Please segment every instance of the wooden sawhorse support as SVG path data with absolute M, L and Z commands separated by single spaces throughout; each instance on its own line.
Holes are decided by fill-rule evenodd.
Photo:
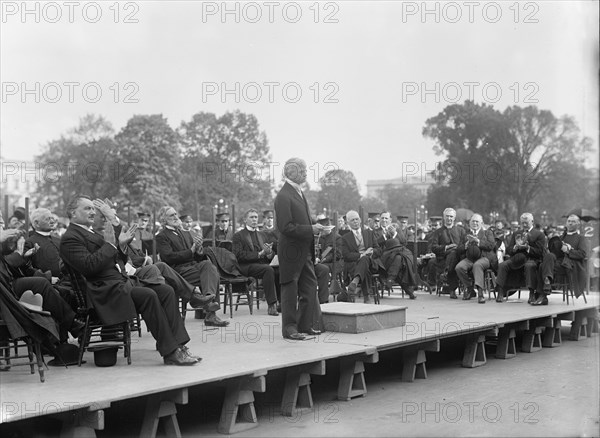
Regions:
M 222 408 L 220 420 L 217 431 L 223 434 L 233 434 L 253 428 L 257 426 L 258 422 L 254 405 L 254 392 L 266 392 L 266 382 L 265 377 L 268 371 L 262 370 L 256 372 L 249 376 L 244 376 L 231 380 L 226 383 L 226 393 Z
M 310 364 L 296 366 L 288 369 L 287 372 L 281 406 L 281 414 L 285 416 L 295 416 L 297 408 L 312 408 L 313 404 L 312 395 L 310 387 L 311 379 L 309 374 L 321 375 L 325 375 L 325 360 L 321 360 Z
M 552 318 L 552 324 L 550 327 L 546 327 L 543 337 L 542 344 L 543 347 L 551 348 L 560 346 L 562 342 L 561 333 L 561 319 L 554 315 Z
M 110 407 L 110 402 L 104 403 L 95 403 L 91 406 L 84 408 L 57 414 L 53 416 L 63 421 L 60 434 L 60 438 L 79 438 L 96 437 L 95 430 L 104 430 L 104 410 Z
M 587 338 L 587 332 L 588 316 L 589 312 L 585 310 L 575 311 L 575 317 L 571 324 L 571 328 L 569 338 L 570 340 L 577 341 L 582 340 Z
M 174 390 L 168 391 L 161 393 L 150 395 L 147 401 L 145 413 L 140 434 L 140 438 L 152 437 L 156 437 L 158 426 L 161 419 L 164 419 L 163 423 L 166 436 L 180 438 L 181 434 L 177 419 L 177 409 L 175 404 L 182 404 L 184 405 L 188 403 L 188 388 L 182 388 Z
M 588 314 L 588 319 L 587 336 L 590 337 L 594 336 L 599 334 L 599 328 L 600 314 L 599 314 L 597 309 L 591 309 L 589 316 Z
M 545 317 L 536 319 L 530 321 L 530 328 L 524 332 L 522 340 L 521 351 L 529 353 L 539 351 L 543 348 L 542 339 L 542 333 L 549 327 L 553 327 L 553 317 Z
M 485 344 L 486 332 L 480 332 L 467 335 L 466 339 L 465 348 L 463 356 L 462 367 L 471 368 L 482 366 L 487 362 L 485 350 Z
M 369 352 L 359 355 L 347 357 L 343 357 L 340 361 L 340 377 L 338 387 L 338 400 L 348 401 L 352 398 L 366 395 L 367 390 L 364 375 L 364 363 L 377 363 L 379 359 L 378 353 L 375 348 L 373 352 Z
M 435 352 L 440 352 L 440 339 L 407 347 L 403 351 L 403 360 L 402 381 L 407 382 L 413 382 L 417 378 L 426 379 L 427 375 L 425 363 L 426 361 L 426 351 Z

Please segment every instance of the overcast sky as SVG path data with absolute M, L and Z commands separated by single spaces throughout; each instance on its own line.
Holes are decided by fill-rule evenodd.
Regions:
M 424 122 L 450 104 L 470 98 L 503 110 L 509 105 L 536 105 L 557 115 L 574 115 L 584 134 L 592 138 L 598 149 L 598 1 L 538 2 L 426 2 L 404 2 L 277 2 L 227 3 L 228 13 L 221 2 L 72 2 L 29 2 L 25 12 L 22 2 L 2 2 L 1 59 L 2 102 L 1 107 L 1 152 L 4 159 L 32 159 L 48 141 L 59 137 L 87 113 L 99 114 L 110 120 L 118 132 L 133 114 L 163 114 L 174 129 L 200 111 L 220 114 L 235 109 L 254 114 L 268 137 L 273 159 L 279 163 L 295 155 L 305 158 L 316 174 L 334 165 L 355 173 L 364 194 L 367 180 L 397 178 L 415 162 L 430 170 L 439 158 L 432 151 L 432 141 L 421 136 Z M 597 167 L 597 151 L 587 163 Z

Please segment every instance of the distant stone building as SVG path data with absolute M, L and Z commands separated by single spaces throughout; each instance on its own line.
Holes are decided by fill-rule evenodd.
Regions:
M 367 197 L 376 197 L 380 196 L 382 191 L 388 186 L 392 188 L 400 188 L 405 185 L 410 185 L 420 192 L 425 197 L 429 188 L 435 182 L 433 176 L 427 173 L 424 177 L 418 176 L 398 177 L 398 178 L 382 180 L 367 180 L 366 186 L 367 188 Z

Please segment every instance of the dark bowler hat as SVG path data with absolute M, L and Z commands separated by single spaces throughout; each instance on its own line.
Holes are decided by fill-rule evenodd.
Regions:
M 372 219 L 380 217 L 380 213 L 376 212 L 369 212 L 368 214 L 368 218 Z
M 109 367 L 115 365 L 117 361 L 117 353 L 120 347 L 116 345 L 106 345 L 100 345 L 89 347 L 87 351 L 92 351 L 94 354 L 94 362 L 96 366 L 101 367 Z
M 148 212 L 144 211 L 139 211 L 137 214 L 138 217 L 141 218 L 148 218 L 148 220 L 151 216 Z
M 219 220 L 229 220 L 229 213 L 223 212 L 225 213 L 222 213 L 216 214 L 216 218 Z
M 406 215 L 398 215 L 397 218 L 398 221 L 408 220 L 409 217 Z
M 49 366 L 59 366 L 78 365 L 79 355 L 79 348 L 72 344 L 64 343 L 57 346 L 55 351 L 55 355 L 54 359 L 50 360 L 48 363 Z M 82 363 L 86 363 L 83 360 Z
M 14 211 L 13 216 L 20 220 L 25 220 L 25 208 L 21 207 L 17 207 Z
M 428 219 L 433 222 L 442 221 L 442 217 L 440 216 L 433 216 Z
M 183 214 L 179 216 L 179 219 L 182 221 L 189 219 L 187 218 L 192 219 L 192 216 L 191 215 L 186 213 L 187 214 Z
M 398 239 L 394 238 L 392 238 L 387 240 L 386 239 L 384 246 L 385 246 L 385 250 L 389 250 L 397 248 L 400 248 L 401 246 Z
M 274 211 L 269 209 L 263 211 L 263 218 L 274 218 Z

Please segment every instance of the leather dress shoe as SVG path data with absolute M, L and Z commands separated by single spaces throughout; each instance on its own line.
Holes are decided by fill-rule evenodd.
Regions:
M 194 292 L 191 297 L 189 303 L 191 307 L 195 309 L 202 308 L 210 303 L 214 300 L 215 296 L 212 294 L 203 295 L 197 292 Z
M 82 334 L 84 327 L 85 329 L 85 323 L 82 322 L 76 319 L 73 319 L 73 321 L 69 331 L 74 338 L 78 339 L 83 333 Z
M 456 299 L 458 298 L 455 291 L 453 290 L 451 291 L 450 292 L 450 298 L 452 299 Z
M 219 310 L 220 309 L 220 305 L 218 303 L 214 302 L 210 302 L 202 307 L 202 311 L 203 310 L 208 313 L 215 312 Z
M 275 304 L 270 304 L 268 308 L 268 315 L 273 316 L 278 316 L 279 314 L 278 312 Z
M 193 355 L 189 349 L 186 345 L 180 345 L 180 349 L 182 350 L 185 355 L 195 360 L 197 361 L 195 362 L 199 362 L 203 359 L 201 357 Z
M 414 292 L 415 291 L 409 290 L 406 291 L 406 292 L 411 300 L 415 300 L 417 297 Z
M 531 303 L 533 306 L 548 305 L 548 299 L 546 294 L 540 294 L 540 295 L 535 301 Z
M 198 360 L 192 358 L 185 353 L 181 348 L 177 348 L 177 349 L 168 355 L 163 358 L 164 364 L 166 365 L 170 365 L 187 366 L 197 364 Z
M 278 303 L 276 308 L 279 313 L 281 313 L 281 305 L 282 304 Z
M 305 334 L 296 332 L 298 333 L 291 333 L 284 337 L 285 339 L 296 340 L 305 340 L 307 336 Z
M 479 287 L 477 287 L 477 291 L 478 303 L 481 304 L 485 304 L 486 300 L 482 289 Z
M 216 314 L 212 313 L 206 317 L 204 321 L 204 325 L 207 326 L 224 327 L 229 325 L 229 321 L 224 321 L 219 318 Z
M 528 304 L 531 304 L 536 301 L 535 293 L 530 291 L 528 300 Z
M 462 300 L 470 300 L 474 292 L 471 288 L 469 288 L 464 292 Z
M 352 281 L 348 286 L 347 288 L 347 292 L 349 297 L 349 301 L 354 301 L 354 298 L 356 294 L 357 284 L 356 282 Z
M 552 291 L 552 285 L 549 283 L 544 283 L 543 288 L 543 292 L 546 294 L 550 294 Z
M 322 334 L 322 331 L 317 329 L 310 329 L 306 332 L 308 335 L 317 336 Z

